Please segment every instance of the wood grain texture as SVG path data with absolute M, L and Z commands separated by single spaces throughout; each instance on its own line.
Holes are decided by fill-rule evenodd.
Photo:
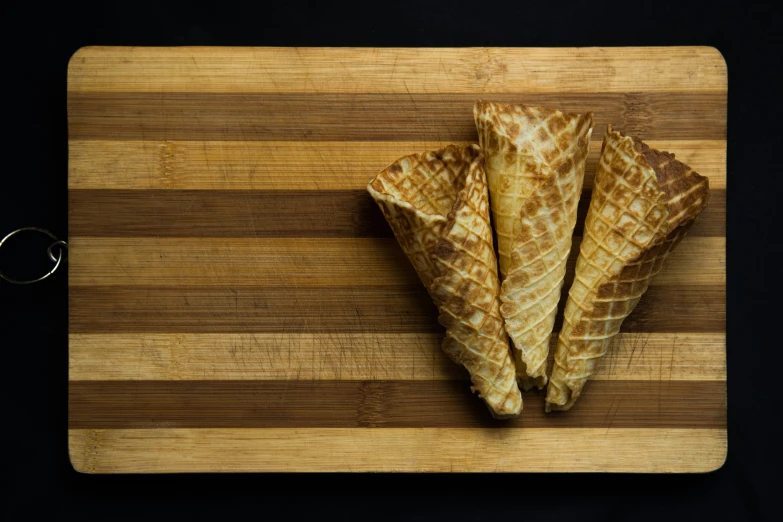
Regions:
M 390 286 L 353 285 L 349 286 L 244 286 L 240 287 L 194 286 L 71 286 L 69 300 L 69 329 L 73 333 L 132 332 L 228 333 L 232 332 L 263 333 L 433 333 L 442 332 L 434 305 L 422 285 L 418 284 Z M 652 286 L 623 325 L 623 332 L 725 332 L 726 322 L 725 285 L 702 285 Z M 563 317 L 561 308 L 555 319 L 554 331 L 559 332 Z M 561 303 L 568 292 L 564 286 Z
M 69 190 L 69 226 L 71 236 L 118 237 L 242 237 L 251 238 L 288 237 L 393 237 L 392 231 L 366 190 L 340 191 L 321 190 L 299 191 L 108 190 Z M 711 192 L 710 202 L 688 233 L 688 237 L 699 236 L 725 237 L 726 219 L 726 190 L 717 189 Z M 590 191 L 585 191 L 579 201 L 575 234 L 581 235 L 591 196 Z
M 181 429 L 160 428 L 156 429 L 69 429 L 70 458 L 76 470 L 87 473 L 275 471 L 280 470 L 326 472 L 330 471 L 525 472 L 705 472 L 721 467 L 727 456 L 726 429 L 572 428 L 510 428 L 506 430 L 474 428 L 444 431 L 438 428 L 399 428 L 379 429 L 351 428 Z M 553 451 L 553 441 L 557 441 L 559 451 Z
M 618 92 L 725 92 L 727 84 L 726 64 L 720 53 L 712 47 L 603 48 L 557 48 L 541 49 L 495 48 L 442 49 L 412 48 L 263 48 L 229 47 L 130 48 L 86 47 L 74 54 L 69 65 L 68 76 L 69 90 L 89 92 L 152 92 L 333 93 L 487 93 Z
M 69 137 L 82 140 L 139 140 L 346 141 L 478 141 L 472 111 L 476 94 L 296 94 L 137 92 L 85 93 L 70 91 L 67 105 L 72 109 L 69 119 Z M 595 112 L 593 139 L 600 142 L 608 124 L 629 134 L 647 139 L 726 140 L 726 97 L 723 93 L 707 92 L 690 93 L 674 92 L 659 93 L 631 92 L 627 93 L 539 93 L 491 96 L 492 101 L 557 107 L 566 112 Z
M 415 151 L 436 150 L 453 142 L 446 141 L 332 142 L 297 141 L 149 141 L 77 140 L 70 140 L 70 189 L 126 190 L 133 189 L 225 190 L 364 190 L 370 178 L 400 157 Z M 647 140 L 648 145 L 659 150 L 675 151 L 677 158 L 709 178 L 711 189 L 726 189 L 726 140 Z M 585 171 L 584 189 L 591 189 L 601 146 L 601 141 L 592 141 Z M 462 147 L 470 142 L 454 142 Z
M 202 238 L 156 238 L 78 237 L 69 243 L 72 253 L 68 262 L 74 273 L 70 280 L 71 286 L 174 286 L 187 285 L 233 287 L 261 285 L 266 286 L 302 286 L 397 285 L 416 286 L 419 282 L 418 276 L 394 238 L 209 238 L 206 243 Z M 725 284 L 725 237 L 689 237 L 671 254 L 664 269 L 652 282 L 653 286 Z M 573 279 L 581 238 L 576 237 L 567 266 L 566 281 Z M 201 270 L 206 265 L 211 270 Z
M 722 465 L 726 454 L 726 66 L 718 51 L 707 47 L 533 49 L 91 48 L 76 52 L 68 69 L 69 169 L 69 452 L 75 469 L 88 473 L 199 471 L 708 471 Z M 524 415 L 510 422 L 493 422 L 479 399 L 470 392 L 464 371 L 443 357 L 435 308 L 364 187 L 373 175 L 401 155 L 476 140 L 470 107 L 477 97 L 594 112 L 596 121 L 564 294 L 569 286 L 605 125 L 610 124 L 670 152 L 711 180 L 711 202 L 632 314 L 578 407 L 563 415 L 544 415 L 541 395 L 526 393 Z
M 146 380 L 172 381 L 181 380 L 361 380 L 371 381 L 394 380 L 455 380 L 468 378 L 465 371 L 441 355 L 441 333 L 423 334 L 353 334 L 349 333 L 327 334 L 166 334 L 73 334 L 69 335 L 70 355 L 70 379 L 74 381 L 109 380 L 127 381 Z M 611 350 L 592 380 L 638 380 L 663 381 L 726 380 L 725 333 L 621 333 L 615 339 Z
M 243 427 L 252 428 L 397 427 L 486 428 L 503 430 L 509 427 L 572 427 L 725 428 L 725 381 L 591 381 L 580 408 L 568 417 L 545 414 L 542 400 L 526 400 L 525 415 L 499 424 L 463 380 L 403 381 L 301 380 L 286 381 L 71 381 L 69 388 L 69 428 L 123 429 L 128 428 L 214 428 Z

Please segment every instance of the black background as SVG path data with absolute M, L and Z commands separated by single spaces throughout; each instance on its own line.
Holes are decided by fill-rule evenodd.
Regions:
M 781 337 L 771 336 L 782 314 L 773 299 L 780 280 L 781 154 L 781 58 L 782 17 L 777 2 L 762 3 L 590 1 L 364 2 L 349 6 L 317 2 L 183 3 L 110 2 L 92 5 L 80 2 L 50 7 L 37 2 L 21 2 L 3 12 L 3 115 L 5 163 L 0 181 L 0 236 L 20 226 L 41 226 L 67 238 L 67 162 L 66 67 L 72 52 L 85 45 L 503 46 L 712 45 L 722 51 L 729 68 L 728 144 L 728 351 L 729 455 L 721 471 L 700 475 L 324 475 L 215 475 L 91 476 L 74 473 L 67 458 L 67 281 L 64 271 L 37 285 L 16 287 L 0 281 L 0 346 L 3 358 L 3 478 L 9 495 L 2 508 L 17 521 L 51 509 L 60 515 L 128 517 L 153 516 L 221 517 L 240 508 L 253 517 L 342 514 L 374 519 L 443 517 L 477 520 L 500 516 L 523 520 L 685 520 L 772 520 L 779 449 L 779 404 L 772 399 L 773 387 L 779 389 Z M 12 271 L 31 251 L 2 249 L 0 268 Z M 344 494 L 384 495 L 380 498 L 342 498 Z M 315 494 L 334 495 L 324 499 L 303 498 Z M 457 497 L 435 498 L 440 493 Z

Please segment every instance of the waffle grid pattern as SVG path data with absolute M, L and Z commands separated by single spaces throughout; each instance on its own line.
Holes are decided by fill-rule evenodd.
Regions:
M 438 274 L 430 255 L 447 222 L 447 216 L 456 201 L 458 187 L 462 186 L 470 164 L 480 152 L 470 147 L 463 149 L 451 146 L 441 150 L 410 155 L 399 159 L 375 177 L 368 189 L 390 225 L 396 238 L 407 255 L 425 287 L 429 288 Z
M 665 258 L 684 236 L 692 221 L 670 220 L 671 212 L 683 198 L 690 199 L 694 209 L 677 213 L 681 216 L 698 215 L 707 198 L 688 198 L 687 194 L 697 190 L 703 194 L 706 189 L 706 180 L 689 169 L 680 169 L 680 182 L 673 179 L 665 183 L 672 188 L 681 187 L 684 176 L 691 176 L 696 183 L 684 192 L 663 190 L 658 181 L 660 176 L 637 151 L 632 140 L 612 131 L 610 126 L 605 139 L 586 222 L 583 241 L 577 262 L 575 280 L 569 292 L 564 321 L 555 356 L 555 363 L 547 395 L 547 409 L 568 409 L 576 401 L 589 377 L 596 371 L 600 358 L 607 352 L 623 321 L 633 310 L 648 287 L 651 280 L 662 268 Z
M 571 234 L 576 218 L 576 209 L 581 191 L 582 176 L 556 176 L 532 197 L 541 204 L 532 215 L 524 215 L 521 230 L 512 252 L 513 266 L 501 289 L 501 312 L 505 320 L 506 329 L 514 342 L 517 372 L 524 390 L 534 387 L 542 388 L 546 383 L 546 365 L 550 342 L 571 246 Z
M 479 161 L 472 165 L 463 190 L 458 198 L 443 237 L 439 242 L 433 256 L 441 275 L 433 284 L 433 296 L 441 312 L 438 320 L 448 329 L 442 348 L 452 359 L 466 367 L 471 375 L 474 387 L 487 402 L 496 416 L 502 417 L 513 416 L 521 410 L 522 401 L 516 381 L 516 374 L 500 312 L 500 303 L 498 299 L 499 283 L 489 218 L 488 192 L 485 175 Z
M 572 139 L 578 132 L 583 115 L 565 114 L 559 111 L 514 104 L 493 103 L 480 100 L 474 104 L 474 116 L 481 148 L 484 154 L 491 201 L 491 212 L 497 238 L 501 278 L 505 277 L 511 266 L 511 249 L 521 225 L 520 209 L 533 193 L 552 176 L 553 168 L 565 161 L 572 147 Z
M 504 418 L 518 415 L 522 407 L 522 399 L 516 382 L 514 366 L 499 310 L 499 285 L 490 224 L 488 194 L 482 159 L 476 145 L 461 149 L 451 146 L 441 150 L 402 158 L 380 173 L 367 187 L 389 222 L 402 248 L 407 254 L 440 311 L 439 321 L 447 330 L 442 348 L 450 358 L 465 367 L 470 373 L 474 389 L 483 398 L 494 416 Z M 448 194 L 450 199 L 434 197 L 438 192 Z
M 513 342 L 518 377 L 523 388 L 542 387 L 546 384 L 546 365 L 550 342 L 568 258 L 592 129 L 592 115 L 564 114 L 558 111 L 514 105 L 497 104 L 479 101 L 473 109 L 481 143 L 487 159 L 493 216 L 498 236 L 501 270 L 506 276 L 501 291 L 501 312 L 505 320 L 505 327 Z

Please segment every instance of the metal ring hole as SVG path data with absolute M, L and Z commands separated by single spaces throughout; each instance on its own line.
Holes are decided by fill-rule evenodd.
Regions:
M 66 256 L 63 260 L 67 260 L 67 243 L 62 240 L 58 240 L 53 243 L 47 248 L 47 252 L 49 257 L 52 261 L 52 262 L 57 263 L 62 256 L 63 250 L 66 250 Z M 58 254 L 57 258 L 54 256 L 53 251 L 54 247 L 59 247 Z
M 52 275 L 59 267 L 63 259 L 63 249 L 67 249 L 67 242 L 59 240 L 50 232 L 44 229 L 33 227 L 25 227 L 13 231 L 5 236 L 0 242 L 0 248 L 2 248 L 3 244 L 11 237 L 21 232 L 28 231 L 38 232 L 48 236 L 55 241 L 47 249 L 48 256 L 55 264 L 53 268 L 42 276 L 36 279 L 30 280 L 18 280 L 8 277 L 0 270 L 0 278 L 10 283 L 24 285 L 41 281 Z M 53 250 L 55 247 L 59 247 L 58 256 L 54 257 Z

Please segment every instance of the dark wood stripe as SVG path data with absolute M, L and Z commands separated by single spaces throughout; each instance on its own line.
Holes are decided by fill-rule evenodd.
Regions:
M 394 141 L 403 140 L 476 140 L 472 109 L 476 94 L 343 94 L 165 93 L 100 93 L 68 92 L 69 138 L 76 139 L 248 140 Z M 607 122 L 629 134 L 645 139 L 726 139 L 726 93 L 521 93 L 491 95 L 493 101 L 517 102 L 557 108 L 570 112 L 594 111 L 596 123 L 593 139 L 602 140 Z
M 412 279 L 412 285 L 403 286 L 307 287 L 165 287 L 127 286 L 69 287 L 70 329 L 72 333 L 154 332 L 198 333 L 219 332 L 343 333 L 374 332 L 441 332 L 435 308 L 421 284 Z M 623 323 L 622 332 L 723 332 L 726 327 L 725 286 L 651 286 L 631 316 Z M 562 312 L 557 318 L 554 330 L 559 331 L 562 320 Z M 560 310 L 564 305 L 567 286 L 563 288 Z
M 570 412 L 545 414 L 543 410 L 543 394 L 526 393 L 522 417 L 509 421 L 494 421 L 480 400 L 469 391 L 469 383 L 462 381 L 77 381 L 69 383 L 69 429 L 170 428 L 292 428 L 404 427 L 501 428 L 505 427 L 618 428 L 726 428 L 726 382 L 715 381 L 591 381 L 575 407 Z
M 168 237 L 391 237 L 391 231 L 371 196 L 364 190 L 342 191 L 274 191 L 128 190 L 90 190 L 69 190 L 69 233 L 71 237 L 79 235 L 125 237 L 143 236 Z
M 259 238 L 280 237 L 391 237 L 391 231 L 372 198 L 363 190 L 333 191 L 137 190 L 108 190 L 87 189 L 69 191 L 69 236 L 120 237 L 241 237 Z M 688 235 L 717 237 L 726 236 L 726 190 L 713 190 L 709 205 L 696 222 Z M 585 191 L 581 197 L 575 233 L 580 236 L 591 197 L 591 191 Z

